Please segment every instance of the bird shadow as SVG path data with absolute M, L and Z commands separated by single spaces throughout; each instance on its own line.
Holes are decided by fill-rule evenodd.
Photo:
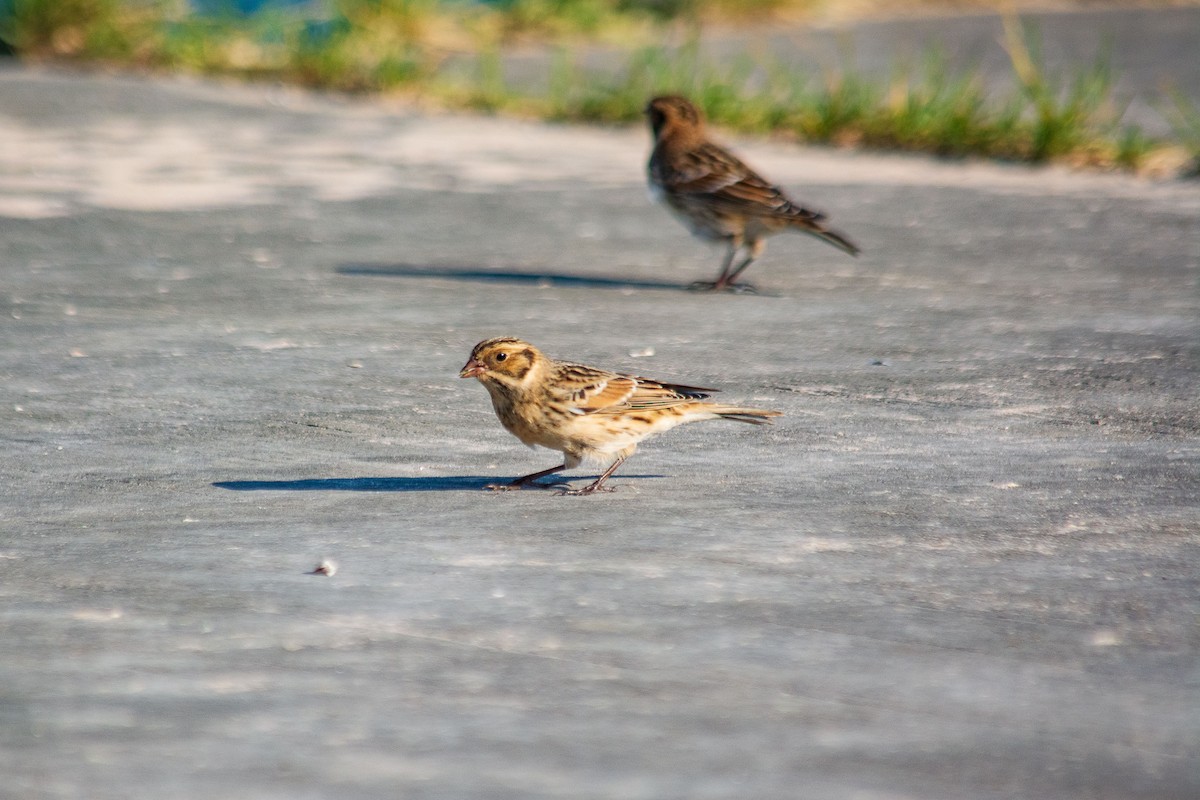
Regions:
M 422 278 L 435 278 L 488 283 L 505 283 L 521 285 L 624 289 L 640 289 L 689 291 L 689 284 L 655 280 L 569 274 L 551 271 L 528 271 L 513 269 L 489 269 L 468 266 L 397 264 L 346 263 L 338 266 L 335 271 L 341 275 Z
M 483 491 L 496 484 L 502 484 L 510 480 L 503 477 L 469 475 L 465 476 L 377 477 L 335 478 L 318 478 L 287 480 L 249 480 L 212 482 L 213 487 L 233 491 L 345 491 L 370 492 Z M 620 475 L 621 480 L 665 477 L 661 475 Z M 590 476 L 573 476 L 553 485 L 556 489 L 568 481 L 580 481 Z

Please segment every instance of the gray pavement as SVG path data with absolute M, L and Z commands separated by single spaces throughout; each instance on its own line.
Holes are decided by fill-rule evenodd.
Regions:
M 0 796 L 16 798 L 912 798 L 1196 798 L 1200 792 L 1200 188 L 1195 184 L 738 143 L 741 154 L 835 218 L 865 249 L 857 261 L 803 237 L 776 238 L 750 274 L 762 296 L 697 296 L 681 287 L 714 273 L 718 257 L 647 201 L 641 178 L 647 134 L 432 114 L 264 88 L 11 70 L 0 72 L 0 516 Z M 615 478 L 617 493 L 583 498 L 482 492 L 484 483 L 553 465 L 556 453 L 528 451 L 498 427 L 482 386 L 455 378 L 471 344 L 492 334 L 520 334 L 556 355 L 725 390 L 725 397 L 785 411 L 774 427 L 695 424 L 648 443 Z M 332 578 L 304 574 L 325 558 L 340 565 Z

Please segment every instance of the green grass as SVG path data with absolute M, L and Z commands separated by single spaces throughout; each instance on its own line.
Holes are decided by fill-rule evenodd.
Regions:
M 817 75 L 799 74 L 778 61 L 745 58 L 720 64 L 705 56 L 698 42 L 699 18 L 744 13 L 759 14 L 808 0 L 508 0 L 487 12 L 465 15 L 436 0 L 327 0 L 328 18 L 314 23 L 294 10 L 265 11 L 249 18 L 196 16 L 179 12 L 179 3 L 166 0 L 12 0 L 12 13 L 0 22 L 0 33 L 24 58 L 89 60 L 163 69 L 270 79 L 350 92 L 416 92 L 447 105 L 566 121 L 628 123 L 640 120 L 647 97 L 676 91 L 690 96 L 717 125 L 739 132 L 785 134 L 806 142 L 923 152 L 949 157 L 980 157 L 1036 163 L 1059 162 L 1132 170 L 1162 161 L 1162 153 L 1185 151 L 1193 173 L 1200 172 L 1200 113 L 1178 94 L 1168 112 L 1175 134 L 1172 142 L 1155 141 L 1134 125 L 1122 124 L 1107 53 L 1101 52 L 1092 65 L 1067 74 L 1052 74 L 1043 64 L 1037 32 L 1008 17 L 1005 41 L 1012 68 L 1008 90 L 986 89 L 976 68 L 953 67 L 939 52 L 929 52 L 919 65 L 895 69 L 890 77 L 869 77 L 847 67 Z M 513 41 L 574 41 L 619 32 L 628 42 L 653 19 L 689 19 L 693 37 L 681 47 L 652 46 L 627 49 L 621 68 L 607 72 L 582 68 L 563 46 L 553 57 L 547 86 L 535 88 L 512 85 L 505 79 L 504 54 Z M 449 55 L 475 53 L 473 71 L 452 78 L 442 67 Z
M 154 35 L 156 26 L 161 19 L 160 8 L 125 3 L 120 0 L 9 0 L 9 14 L 0 16 L 0 37 L 19 53 L 65 58 L 78 57 L 93 59 L 129 60 L 137 57 L 146 40 Z
M 691 97 L 714 123 L 734 131 L 784 133 L 809 142 L 929 153 L 949 157 L 978 156 L 1035 163 L 1066 161 L 1083 165 L 1137 169 L 1164 143 L 1156 142 L 1135 126 L 1120 124 L 1120 109 L 1113 104 L 1113 75 L 1102 57 L 1094 66 L 1064 78 L 1047 73 L 1033 48 L 1022 48 L 1013 56 L 1013 86 L 1005 93 L 988 92 L 974 69 L 955 73 L 941 54 L 931 52 L 919 69 L 897 71 L 890 80 L 873 79 L 847 68 L 815 77 L 796 74 L 779 63 L 744 61 L 721 65 L 703 59 L 695 42 L 677 49 L 647 48 L 632 55 L 623 71 L 609 78 L 586 73 L 561 55 L 555 60 L 548 94 L 539 97 L 497 84 L 493 74 L 487 109 L 535 110 L 549 119 L 594 122 L 629 122 L 639 119 L 647 98 L 659 92 L 679 92 Z
M 1200 177 L 1200 110 L 1178 91 L 1173 91 L 1171 95 L 1172 106 L 1168 111 L 1168 118 L 1171 123 L 1177 139 L 1185 154 L 1186 162 L 1181 173 L 1188 177 Z

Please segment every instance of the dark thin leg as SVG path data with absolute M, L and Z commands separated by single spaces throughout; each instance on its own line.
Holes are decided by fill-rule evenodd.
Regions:
M 725 288 L 728 282 L 726 276 L 729 271 L 736 253 L 740 246 L 737 242 L 731 240 L 730 245 L 722 264 L 722 268 L 716 281 L 711 282 L 705 281 L 696 281 L 689 285 L 689 289 L 695 291 L 712 291 Z
M 560 495 L 586 495 L 601 491 L 610 492 L 615 490 L 611 488 L 602 488 L 602 484 L 624 463 L 628 456 L 623 456 L 609 466 L 605 471 L 596 481 L 589 485 L 580 489 L 565 489 L 556 493 Z
M 757 259 L 752 253 L 737 266 L 731 273 L 722 276 L 715 288 L 718 289 L 728 288 L 738 292 L 743 292 L 754 293 L 756 290 L 752 284 L 747 283 L 739 284 L 735 283 L 736 278 Z
M 529 488 L 548 489 L 561 484 L 542 484 L 536 483 L 537 479 L 566 469 L 568 465 L 564 463 L 558 466 L 520 477 L 507 484 L 489 484 L 485 488 L 495 491 L 511 491 Z

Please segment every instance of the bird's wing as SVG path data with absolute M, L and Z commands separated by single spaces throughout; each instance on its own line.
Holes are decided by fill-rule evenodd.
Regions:
M 677 194 L 703 196 L 705 201 L 732 212 L 756 215 L 798 217 L 817 222 L 825 217 L 823 213 L 802 207 L 790 200 L 779 187 L 771 184 L 747 165 L 718 145 L 707 142 L 676 159 L 669 170 L 664 170 L 662 177 L 664 188 Z
M 706 398 L 718 390 L 705 388 L 665 383 L 645 378 L 629 376 L 636 384 L 635 391 L 627 402 L 629 408 L 645 408 L 669 406 Z
M 555 400 L 567 406 L 573 413 L 580 414 L 593 413 L 603 409 L 625 404 L 637 389 L 637 382 L 627 376 L 579 364 L 559 363 L 549 384 L 549 389 Z
M 556 399 L 576 414 L 611 413 L 637 408 L 662 407 L 704 398 L 716 390 L 664 383 L 634 376 L 620 374 L 582 365 L 564 363 L 559 365 L 552 389 Z

